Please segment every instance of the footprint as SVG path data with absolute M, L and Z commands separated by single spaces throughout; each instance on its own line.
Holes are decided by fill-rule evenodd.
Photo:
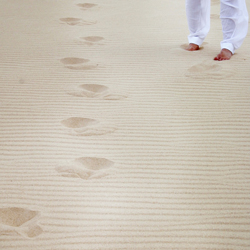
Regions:
M 195 65 L 188 69 L 188 73 L 185 76 L 197 79 L 221 79 L 226 78 L 232 75 L 234 75 L 233 74 L 232 70 L 227 69 L 223 68 L 223 66 L 217 64 L 222 62 L 204 61 L 202 63 Z
M 63 23 L 73 26 L 77 25 L 80 26 L 87 25 L 91 25 L 96 24 L 96 22 L 90 21 L 86 21 L 82 19 L 78 18 L 66 17 L 68 18 L 60 18 L 60 21 Z
M 93 69 L 97 67 L 97 65 L 86 65 L 90 60 L 82 58 L 70 57 L 66 58 L 64 58 L 60 60 L 65 66 L 66 68 L 76 70 L 86 70 Z
M 96 120 L 92 119 L 85 118 L 79 117 L 72 117 L 67 119 L 66 119 L 61 122 L 63 126 L 70 130 L 71 134 L 75 135 L 84 136 L 102 135 L 114 132 L 117 129 L 115 128 L 105 124 L 102 124 Z
M 97 98 L 107 100 L 121 100 L 125 98 L 127 98 L 128 97 L 124 95 L 114 94 L 110 93 L 110 92 L 109 88 L 103 85 L 93 84 L 86 84 L 79 86 L 77 91 L 68 94 L 70 95 L 78 97 Z
M 80 42 L 90 46 L 95 45 L 103 45 L 103 43 L 99 43 L 104 40 L 104 38 L 99 36 L 89 36 L 87 37 L 80 37 L 79 40 Z
M 187 43 L 185 44 L 183 44 L 179 47 L 182 49 L 186 50 L 186 48 L 187 48 L 189 44 Z M 203 50 L 205 45 L 209 44 L 207 42 L 203 42 L 202 45 L 201 45 L 199 50 Z M 195 50 L 194 52 L 196 52 Z
M 187 48 L 189 44 L 187 43 L 181 45 L 177 47 L 172 47 L 174 48 L 170 49 L 170 53 L 175 54 L 173 55 L 178 55 L 183 56 L 183 53 L 185 53 L 185 56 L 193 56 L 195 52 L 196 56 L 198 52 L 202 50 L 203 50 L 205 45 L 209 43 L 205 42 L 203 42 L 198 51 L 195 51 L 191 52 L 186 50 L 186 48 Z
M 33 238 L 39 235 L 43 232 L 42 228 L 38 225 L 37 224 L 37 220 L 40 214 L 39 212 L 17 207 L 10 207 L 6 208 L 0 208 L 0 224 L 4 225 L 6 230 L 10 230 L 15 231 L 24 237 Z
M 91 179 L 99 179 L 104 177 L 110 174 L 113 170 L 114 162 L 104 158 L 88 157 L 83 157 L 76 159 L 73 161 L 68 163 L 67 166 L 59 167 L 56 168 L 56 171 L 62 175 L 60 176 L 71 178 L 78 178 L 86 180 Z
M 81 3 L 76 5 L 82 9 L 80 10 L 88 10 L 89 9 L 98 6 L 96 4 L 86 3 Z

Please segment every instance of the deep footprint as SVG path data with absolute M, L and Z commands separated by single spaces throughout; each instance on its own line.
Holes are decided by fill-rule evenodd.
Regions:
M 42 233 L 44 233 L 43 232 L 42 228 L 38 225 L 37 225 L 35 221 L 38 216 L 40 213 L 39 212 L 17 207 L 10 207 L 6 208 L 0 208 L 0 224 L 2 224 L 8 226 L 13 227 L 13 231 L 15 231 L 19 234 L 23 236 L 28 238 L 32 238 L 36 237 Z
M 63 126 L 70 130 L 71 134 L 76 135 L 83 136 L 87 136 L 102 135 L 114 132 L 117 129 L 108 125 L 102 124 L 101 123 L 93 119 L 84 118 L 78 117 L 72 117 L 67 119 L 66 119 L 61 122 Z
M 82 157 L 77 159 L 70 163 L 69 162 L 69 166 L 61 167 L 56 168 L 56 171 L 62 175 L 63 177 L 74 178 L 78 178 L 86 180 L 89 179 L 98 179 L 106 176 L 109 175 L 109 169 L 113 168 L 114 162 L 104 158 L 88 157 Z
M 81 26 L 86 25 L 91 25 L 96 23 L 97 22 L 90 21 L 86 21 L 82 19 L 78 18 L 68 17 L 66 18 L 60 18 L 60 21 L 63 23 L 73 26 L 77 25 Z
M 199 49 L 199 50 L 203 50 L 205 45 L 209 44 L 207 42 L 203 42 Z M 186 48 L 187 48 L 189 44 L 183 44 L 179 47 L 182 49 L 186 50 Z M 195 52 L 197 51 L 192 51 Z

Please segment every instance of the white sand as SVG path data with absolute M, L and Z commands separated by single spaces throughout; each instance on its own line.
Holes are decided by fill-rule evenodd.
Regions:
M 27 250 L 166 250 L 250 250 L 250 244 L 250 181 L 250 35 L 229 62 L 216 62 L 211 59 L 219 52 L 222 35 L 219 17 L 219 0 L 212 2 L 211 29 L 202 50 L 193 53 L 182 50 L 188 35 L 184 1 L 92 0 L 87 4 L 78 0 L 1 0 L 0 5 L 0 119 L 0 161 L 0 249 Z

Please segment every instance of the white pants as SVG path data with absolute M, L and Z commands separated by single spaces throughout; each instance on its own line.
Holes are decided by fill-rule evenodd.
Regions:
M 248 28 L 248 14 L 245 2 L 245 0 L 221 0 L 221 8 L 220 15 L 222 26 L 223 36 L 223 40 L 221 43 L 221 49 L 225 48 L 229 50 L 234 54 L 235 50 L 239 48 L 242 45 L 243 41 L 247 34 Z M 204 40 L 208 33 L 210 28 L 210 0 L 186 0 L 186 8 L 188 23 L 190 34 L 188 37 L 189 43 L 196 44 L 200 46 Z

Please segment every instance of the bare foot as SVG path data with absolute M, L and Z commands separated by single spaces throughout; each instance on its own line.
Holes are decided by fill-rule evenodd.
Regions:
M 199 45 L 198 45 L 191 43 L 190 43 L 188 47 L 185 49 L 188 51 L 194 51 L 199 50 Z
M 230 60 L 230 59 L 232 56 L 233 55 L 231 51 L 226 49 L 222 49 L 220 53 L 214 58 L 214 60 L 221 61 L 226 60 Z

